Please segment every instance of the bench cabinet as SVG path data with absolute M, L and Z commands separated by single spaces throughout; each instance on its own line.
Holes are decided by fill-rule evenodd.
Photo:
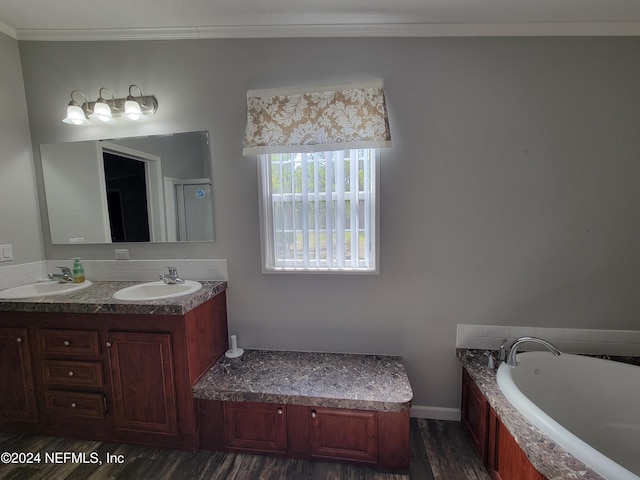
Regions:
M 409 465 L 409 410 L 398 412 L 387 412 L 271 403 L 222 401 L 198 399 L 198 409 L 200 432 L 200 445 L 201 449 L 280 455 L 295 458 L 322 459 L 354 462 L 394 470 L 407 470 Z

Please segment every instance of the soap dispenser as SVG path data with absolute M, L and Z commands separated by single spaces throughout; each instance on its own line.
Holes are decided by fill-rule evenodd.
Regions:
M 85 281 L 85 277 L 84 268 L 80 261 L 80 257 L 75 257 L 71 259 L 75 261 L 74 262 L 72 270 L 73 274 L 73 283 L 82 283 Z

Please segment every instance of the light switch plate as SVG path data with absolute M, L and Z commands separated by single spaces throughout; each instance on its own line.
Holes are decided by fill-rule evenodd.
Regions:
M 0 261 L 8 261 L 13 260 L 12 248 L 12 244 L 3 244 L 5 245 L 0 245 Z

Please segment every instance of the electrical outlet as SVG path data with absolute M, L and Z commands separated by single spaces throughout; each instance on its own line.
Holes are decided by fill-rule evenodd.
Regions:
M 0 261 L 8 261 L 13 260 L 12 248 L 12 244 L 6 244 L 4 245 L 0 245 Z
M 115 249 L 115 259 L 118 260 L 128 260 L 129 258 L 129 253 L 128 249 Z

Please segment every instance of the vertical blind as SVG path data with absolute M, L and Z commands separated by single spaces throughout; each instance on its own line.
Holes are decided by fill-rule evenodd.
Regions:
M 371 82 L 315 88 L 251 90 L 247 93 L 247 122 L 245 132 L 243 154 L 288 153 L 390 147 L 391 139 L 382 80 L 376 80 Z
M 274 269 L 329 270 L 375 270 L 375 199 L 374 190 L 375 186 L 374 149 L 351 149 L 347 150 L 307 153 L 261 155 L 262 167 L 272 179 L 263 186 L 264 213 L 267 217 L 266 227 L 272 226 L 272 230 L 265 235 L 268 258 L 267 264 Z

